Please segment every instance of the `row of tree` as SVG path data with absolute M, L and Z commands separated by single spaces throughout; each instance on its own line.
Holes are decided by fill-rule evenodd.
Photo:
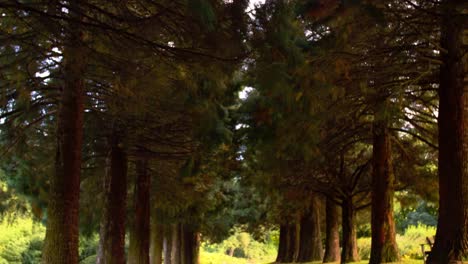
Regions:
M 2 149 L 2 168 L 9 176 L 8 182 L 12 191 L 28 198 L 35 216 L 46 223 L 47 228 L 42 255 L 42 263 L 79 263 L 78 246 L 80 233 L 84 235 L 99 231 L 100 239 L 97 262 L 105 263 L 150 263 L 161 263 L 163 243 L 166 263 L 196 263 L 200 230 L 213 239 L 227 232 L 232 224 L 220 221 L 232 188 L 224 174 L 206 167 L 220 162 L 216 155 L 222 156 L 231 135 L 224 105 L 232 101 L 237 87 L 232 80 L 244 54 L 244 41 L 247 1 L 200 1 L 13 1 L 0 1 L 0 65 L 1 71 L 0 86 L 2 105 L 0 112 Z M 129 235 L 128 257 L 125 251 L 125 237 Z
M 385 1 L 354 3 L 339 1 L 268 1 L 257 12 L 253 31 L 254 59 L 249 66 L 247 81 L 254 88 L 243 107 L 243 135 L 247 149 L 243 154 L 250 169 L 261 172 L 252 184 L 266 192 L 275 192 L 278 198 L 272 202 L 268 221 L 280 224 L 280 243 L 277 262 L 338 261 L 345 263 L 359 260 L 356 241 L 356 212 L 370 206 L 372 239 L 370 263 L 397 262 L 400 258 L 395 237 L 395 223 L 393 213 L 394 190 L 404 190 L 430 200 L 439 200 L 439 219 L 435 245 L 427 263 L 447 263 L 461 260 L 467 251 L 467 228 L 466 139 L 466 75 L 467 56 L 462 31 L 466 29 L 466 18 L 460 1 Z M 326 218 L 325 256 L 322 256 L 320 215 Z M 336 208 L 341 206 L 341 257 Z M 315 197 L 326 196 L 326 206 L 320 206 Z M 437 191 L 437 166 L 439 183 L 439 196 Z
M 393 212 L 394 190 L 404 190 L 430 200 L 439 200 L 439 219 L 435 244 L 429 259 L 429 263 L 447 263 L 461 260 L 468 248 L 467 103 L 466 88 L 466 44 L 463 38 L 466 22 L 466 8 L 461 1 L 420 1 L 398 0 L 363 1 L 315 0 L 292 1 L 270 0 L 250 11 L 246 0 L 224 1 L 207 0 L 185 1 L 22 1 L 0 0 L 0 84 L 1 164 L 8 177 L 11 193 L 27 197 L 33 213 L 48 226 L 42 255 L 43 263 L 78 263 L 78 236 L 100 232 L 99 263 L 150 263 L 197 263 L 200 239 L 215 241 L 223 238 L 235 222 L 249 225 L 255 232 L 263 229 L 258 226 L 278 226 L 281 231 L 277 262 L 305 262 L 314 260 L 350 262 L 358 260 L 356 237 L 356 212 L 370 207 L 372 232 L 371 264 L 398 261 Z M 248 99 L 238 100 L 237 92 L 250 86 Z M 320 220 L 326 218 L 326 239 L 323 247 Z M 125 253 L 125 236 L 129 236 L 128 258 Z

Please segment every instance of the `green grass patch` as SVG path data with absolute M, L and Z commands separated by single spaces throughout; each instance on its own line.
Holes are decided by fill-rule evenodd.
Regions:
M 207 252 L 203 250 L 201 250 L 200 255 L 200 264 L 265 264 L 274 262 L 276 256 L 269 256 L 263 259 L 252 259 L 232 257 L 228 255 L 222 253 L 214 252 Z

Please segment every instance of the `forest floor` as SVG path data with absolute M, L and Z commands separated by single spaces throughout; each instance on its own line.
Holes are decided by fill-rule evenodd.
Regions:
M 202 256 L 201 254 L 200 264 L 275 264 L 274 260 L 251 260 L 244 258 L 238 258 L 229 256 L 224 254 L 203 252 Z M 404 259 L 398 264 L 422 264 L 424 263 L 422 259 Z M 363 260 L 359 262 L 355 262 L 352 264 L 368 264 L 369 260 Z M 320 262 L 309 262 L 307 263 L 301 263 L 304 264 L 323 264 Z M 289 264 L 287 263 L 281 263 L 284 264 Z

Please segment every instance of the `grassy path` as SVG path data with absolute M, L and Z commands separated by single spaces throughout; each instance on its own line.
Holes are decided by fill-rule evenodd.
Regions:
M 204 253 L 201 255 L 200 264 L 274 264 L 274 260 L 251 260 L 240 258 L 231 257 L 227 255 L 215 253 L 202 252 Z M 419 259 L 405 259 L 400 262 L 396 263 L 403 264 L 423 264 L 423 260 Z M 368 264 L 368 260 L 363 260 L 363 261 L 351 263 L 354 264 Z M 323 264 L 320 262 L 309 262 L 307 263 L 301 263 L 304 264 Z M 284 264 L 289 264 L 287 263 L 281 263 Z M 465 264 L 468 264 L 466 261 Z

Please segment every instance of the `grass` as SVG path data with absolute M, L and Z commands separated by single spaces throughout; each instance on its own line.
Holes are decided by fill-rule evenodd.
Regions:
M 200 264 L 274 264 L 274 257 L 272 256 L 270 260 L 250 260 L 243 258 L 230 257 L 230 256 L 223 254 L 206 252 L 202 251 L 200 257 Z M 423 260 L 411 259 L 403 259 L 402 261 L 396 263 L 403 264 L 423 264 Z M 354 264 L 368 264 L 369 260 L 361 260 L 363 261 L 351 263 Z M 309 262 L 307 263 L 301 263 L 304 264 L 322 264 L 322 262 Z M 333 264 L 340 264 L 338 263 L 330 263 Z M 287 264 L 286 262 L 282 264 Z
M 273 255 L 271 260 L 250 260 L 243 258 L 230 257 L 230 256 L 224 254 L 204 252 L 202 250 L 200 257 L 200 264 L 275 264 Z M 422 264 L 424 263 L 422 259 L 403 259 L 399 262 L 395 262 L 395 264 Z M 350 263 L 353 264 L 368 264 L 370 260 L 362 260 L 362 261 Z M 303 264 L 322 264 L 322 262 L 309 262 L 307 263 L 300 263 Z M 329 264 L 339 264 L 339 262 L 334 263 Z M 464 264 L 468 264 L 468 262 L 464 262 Z M 287 263 L 281 263 L 284 264 L 289 264 Z
M 262 264 L 273 263 L 273 260 L 274 262 L 276 256 L 272 256 L 266 259 L 259 260 L 242 258 L 231 257 L 225 254 L 217 253 L 206 252 L 202 250 L 201 249 L 200 256 L 200 264 Z

